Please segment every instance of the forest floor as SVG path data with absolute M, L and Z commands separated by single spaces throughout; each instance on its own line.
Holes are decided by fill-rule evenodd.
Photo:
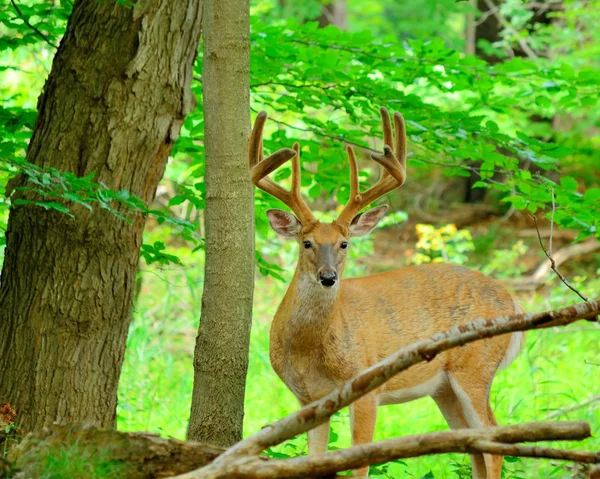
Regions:
M 119 391 L 118 428 L 127 431 L 145 430 L 181 439 L 185 438 L 193 381 L 192 358 L 201 302 L 203 265 L 201 252 L 192 256 L 183 248 L 179 252 L 184 259 L 185 267 L 143 267 L 143 285 L 136 304 Z M 498 373 L 492 388 L 492 406 L 500 425 L 539 420 L 584 420 L 590 423 L 594 437 L 578 444 L 559 444 L 558 447 L 600 450 L 600 402 L 582 403 L 599 392 L 594 385 L 600 384 L 599 325 L 580 322 L 566 328 L 535 331 L 528 334 L 525 347 L 510 367 Z M 529 274 L 544 258 L 530 221 L 525 215 L 515 215 L 507 221 L 481 219 L 468 227 L 469 235 L 462 237 L 460 228 L 447 239 L 446 259 L 473 267 L 506 281 Z M 252 434 L 267 424 L 297 410 L 299 404 L 271 369 L 268 350 L 268 336 L 271 319 L 286 289 L 286 283 L 257 274 L 249 372 L 246 397 L 245 434 Z M 350 275 L 402 266 L 415 257 L 417 237 L 414 222 L 379 230 L 374 242 L 360 247 L 367 255 L 358 260 Z M 427 398 L 409 403 L 380 408 L 375 440 L 448 428 L 432 400 Z M 387 467 L 372 468 L 372 477 L 445 478 L 470 477 L 468 456 L 455 454 L 399 461 Z M 527 311 L 535 312 L 564 306 L 582 301 L 551 273 L 544 288 L 517 294 Z M 578 477 L 572 465 L 553 461 L 513 460 L 505 460 L 505 478 L 551 477 L 556 478 Z M 594 299 L 600 290 L 598 275 L 600 254 L 589 254 L 562 266 L 563 272 L 580 291 Z M 268 260 L 276 251 L 287 280 L 292 275 L 296 246 L 274 241 L 262 247 Z M 344 409 L 333 418 L 330 448 L 346 447 L 350 444 L 348 411 Z M 307 452 L 304 435 L 277 447 L 277 454 L 295 455 Z M 568 234 L 560 233 L 554 239 L 554 252 L 571 241 Z M 440 252 L 434 248 L 427 253 L 433 257 Z

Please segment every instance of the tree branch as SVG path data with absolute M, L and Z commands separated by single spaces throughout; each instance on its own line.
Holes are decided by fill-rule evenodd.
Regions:
M 518 442 L 533 442 L 545 440 L 581 440 L 590 436 L 590 428 L 586 422 L 566 422 L 564 423 L 530 423 L 481 429 L 465 429 L 408 436 L 355 446 L 350 448 L 313 455 L 281 460 L 268 460 L 256 458 L 252 460 L 242 459 L 235 470 L 229 468 L 226 473 L 221 471 L 215 475 L 199 475 L 200 471 L 181 475 L 178 479 L 241 477 L 257 479 L 275 479 L 329 476 L 337 472 L 366 466 L 398 459 L 453 452 L 464 453 L 482 452 L 486 453 L 530 457 L 540 457 L 588 463 L 600 463 L 600 455 L 582 451 L 570 451 L 542 447 L 513 445 Z
M 55 44 L 51 42 L 49 38 L 36 27 L 29 22 L 25 17 L 20 9 L 14 0 L 11 0 L 11 4 L 12 4 L 18 16 L 25 24 L 27 26 L 45 41 L 49 45 L 55 49 L 59 48 Z
M 551 250 L 547 250 L 544 245 L 538 228 L 537 219 L 534 215 L 530 215 L 534 222 L 536 230 L 538 231 L 538 239 L 541 247 L 544 253 L 550 262 L 550 269 L 552 269 L 563 283 L 570 289 L 574 292 L 582 299 L 585 301 L 588 301 L 588 299 L 580 293 L 577 289 L 573 287 L 565 277 L 559 272 L 557 263 L 552 255 Z M 550 241 L 549 239 L 550 249 L 552 246 L 552 228 L 551 226 Z M 553 212 L 554 210 L 554 196 L 552 196 L 553 200 Z M 595 247 L 592 251 L 596 249 Z
M 520 37 L 518 32 L 510 25 L 511 24 L 499 14 L 499 11 L 492 1 L 493 0 L 484 0 L 486 5 L 504 28 L 512 33 L 516 38 L 519 45 L 523 51 L 528 57 L 533 58 L 538 58 L 538 56 L 531 48 L 524 38 Z
M 325 453 L 279 461 L 271 461 L 253 471 L 253 477 L 264 479 L 325 476 L 338 472 L 391 461 L 397 459 L 453 452 L 486 452 L 517 456 L 520 448 L 527 457 L 544 457 L 559 458 L 572 451 L 560 451 L 549 448 L 533 448 L 525 446 L 513 446 L 514 442 L 534 442 L 542 440 L 581 440 L 590 436 L 589 425 L 583 422 L 571 423 L 532 423 L 477 430 L 467 429 L 416 435 L 376 442 Z M 584 459 L 577 462 L 600 462 L 600 455 L 584 452 L 575 454 L 567 460 Z M 536 449 L 537 453 L 530 450 Z

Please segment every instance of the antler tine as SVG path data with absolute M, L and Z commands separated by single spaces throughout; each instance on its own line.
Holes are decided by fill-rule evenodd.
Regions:
M 249 163 L 251 180 L 254 185 L 280 200 L 297 214 L 301 222 L 309 222 L 314 221 L 314 216 L 300 194 L 300 175 L 299 152 L 299 144 L 295 143 L 293 149 L 284 148 L 277 151 L 265 159 L 263 158 L 262 135 L 267 116 L 266 112 L 262 111 L 257 115 L 249 140 Z M 288 191 L 266 176 L 271 173 L 292 158 L 292 190 Z
M 382 122 L 384 138 L 384 144 L 385 144 L 391 147 L 393 143 L 393 138 L 391 125 L 390 118 L 388 110 L 384 107 L 380 108 L 380 113 L 382 118 Z
M 301 222 L 306 225 L 315 221 L 315 219 L 309 207 L 304 200 L 301 194 L 301 180 L 300 157 L 300 146 L 298 142 L 294 142 L 293 148 L 295 155 L 292 159 L 292 179 L 291 196 L 294 207 L 290 206 L 297 214 Z
M 347 148 L 350 170 L 350 194 L 349 199 L 355 201 L 361 201 L 359 188 L 358 171 L 358 167 L 355 155 L 352 146 L 348 145 Z
M 404 181 L 406 178 L 406 168 L 407 148 L 406 129 L 405 122 L 403 117 L 400 113 L 396 112 L 394 115 L 394 121 L 396 133 L 396 144 L 395 153 L 399 160 L 400 164 L 404 170 Z
M 267 116 L 266 112 L 261 111 L 257 116 L 251 132 L 248 145 L 249 155 L 249 168 L 251 169 L 262 160 L 262 135 Z
M 406 178 L 406 141 L 405 124 L 402 116 L 398 113 L 394 113 L 394 123 L 396 135 L 396 155 L 392 149 L 393 139 L 390 118 L 387 109 L 382 107 L 380 110 L 384 136 L 384 143 L 383 154 L 374 153 L 370 155 L 372 159 L 383 166 L 384 170 L 378 182 L 361 194 L 358 189 L 358 177 L 356 161 L 353 150 L 348 147 L 348 152 L 351 171 L 351 192 L 349 200 L 337 220 L 340 224 L 349 224 L 360 210 L 369 203 L 402 185 Z
M 389 113 L 385 107 L 381 107 L 380 110 L 384 140 L 384 148 L 386 144 L 391 148 L 393 144 L 393 138 L 391 125 Z M 383 173 L 383 177 L 387 177 L 389 175 L 388 171 L 384 168 Z

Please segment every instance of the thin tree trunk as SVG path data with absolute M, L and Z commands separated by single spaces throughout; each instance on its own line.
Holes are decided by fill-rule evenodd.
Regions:
M 250 123 L 249 106 L 249 0 L 206 0 L 204 11 L 204 53 L 203 86 L 205 125 L 206 171 L 206 208 L 205 212 L 206 246 L 205 281 L 199 331 L 196 343 L 194 362 L 194 385 L 188 438 L 221 446 L 228 446 L 242 439 L 243 409 L 251 324 L 254 270 L 254 247 L 253 190 L 248 176 L 247 155 L 247 143 Z
M 348 29 L 347 16 L 347 7 L 346 0 L 331 0 L 329 3 L 322 5 L 321 9 L 322 13 L 318 20 L 319 24 L 319 27 L 323 28 L 329 25 L 334 25 L 343 30 Z
M 70 205 L 76 218 L 33 206 L 13 206 L 10 213 L 0 295 L 0 403 L 9 402 L 17 411 L 17 422 L 26 431 L 59 422 L 81 421 L 100 426 L 115 426 L 117 388 L 131 314 L 137 266 L 145 218 L 138 213 L 130 224 L 99 208 L 92 210 Z M 153 198 L 168 157 L 186 114 L 195 106 L 190 86 L 201 30 L 201 0 L 141 0 L 132 8 L 111 0 L 81 0 L 76 3 L 38 105 L 38 116 L 26 159 L 41 167 L 50 167 L 82 176 L 94 172 L 94 180 L 116 190 L 127 190 L 149 203 Z M 32 193 L 16 192 L 14 198 L 34 199 Z M 13 187 L 25 184 L 21 176 L 11 183 Z

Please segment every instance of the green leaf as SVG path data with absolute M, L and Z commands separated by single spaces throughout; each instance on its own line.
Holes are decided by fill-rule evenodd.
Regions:
M 590 188 L 585 192 L 584 197 L 584 200 L 592 202 L 596 201 L 600 201 L 600 188 Z
M 510 196 L 505 198 L 501 201 L 510 202 L 514 208 L 518 210 L 522 210 L 526 208 L 527 204 L 527 199 L 521 196 Z
M 168 203 L 169 206 L 174 206 L 179 205 L 185 202 L 187 198 L 183 195 L 178 195 L 171 198 Z
M 571 192 L 573 192 L 577 190 L 578 184 L 576 180 L 571 177 L 567 176 L 563 176 L 565 177 L 561 177 L 560 184 L 561 187 L 565 190 Z
M 541 95 L 536 97 L 535 102 L 537 105 L 543 108 L 548 108 L 552 106 L 552 103 L 550 99 L 546 96 Z

